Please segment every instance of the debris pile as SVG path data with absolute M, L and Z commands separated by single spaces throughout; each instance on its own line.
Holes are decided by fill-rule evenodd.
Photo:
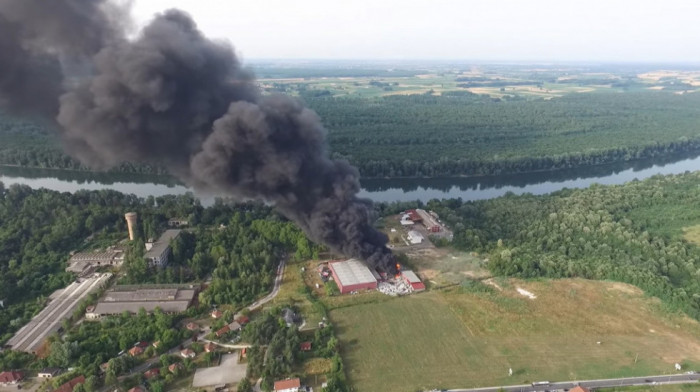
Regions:
M 394 296 L 406 295 L 413 292 L 412 286 L 402 279 L 397 279 L 393 280 L 380 282 L 378 284 L 377 290 L 387 295 Z

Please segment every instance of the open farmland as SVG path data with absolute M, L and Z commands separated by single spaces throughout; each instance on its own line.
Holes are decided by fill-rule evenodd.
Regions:
M 384 302 L 344 307 L 331 311 L 331 317 L 337 328 L 350 380 L 357 390 L 403 391 L 437 387 L 448 388 L 515 384 L 543 379 L 554 381 L 669 373 L 677 361 L 691 368 L 700 362 L 700 324 L 687 318 L 665 313 L 657 300 L 644 297 L 643 293 L 635 287 L 617 283 L 576 280 L 533 282 L 509 281 L 490 292 L 470 293 L 458 288 L 442 291 L 435 291 Z M 534 300 L 517 293 L 517 288 L 525 289 L 535 295 Z M 508 377 L 508 368 L 513 368 L 514 376 Z

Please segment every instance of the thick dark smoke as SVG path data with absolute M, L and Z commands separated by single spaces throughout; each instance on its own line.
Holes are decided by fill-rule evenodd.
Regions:
M 242 199 L 261 199 L 273 204 L 280 212 L 294 221 L 313 239 L 344 255 L 361 258 L 390 273 L 395 270 L 393 258 L 386 246 L 387 237 L 372 227 L 372 204 L 357 197 L 359 187 L 358 172 L 346 162 L 331 160 L 328 155 L 324 129 L 318 116 L 295 100 L 284 96 L 261 96 L 251 73 L 243 69 L 229 43 L 210 40 L 203 36 L 189 16 L 175 9 L 157 16 L 134 40 L 123 40 L 118 16 L 124 13 L 100 0 L 2 0 L 0 8 L 0 32 L 9 31 L 9 35 L 0 36 L 0 70 L 11 69 L 17 80 L 0 80 L 0 95 L 12 109 L 55 114 L 69 152 L 91 167 L 108 168 L 126 161 L 163 165 L 197 190 L 222 193 Z M 41 67 L 60 71 L 61 56 L 90 57 L 93 74 L 76 86 L 69 86 L 59 77 Z M 22 97 L 40 94 L 55 98 L 62 91 L 60 98 L 48 106 Z M 17 54 L 18 61 L 6 61 L 5 46 Z M 51 11 L 42 9 L 45 3 L 51 4 Z M 43 78 L 57 83 L 38 83 Z M 65 25 L 83 21 L 79 26 Z

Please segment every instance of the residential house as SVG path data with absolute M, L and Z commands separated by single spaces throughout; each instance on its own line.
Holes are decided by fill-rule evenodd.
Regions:
M 190 330 L 191 331 L 195 332 L 199 331 L 199 327 L 198 324 L 194 323 L 195 322 L 191 322 L 186 325 L 186 329 Z
M 139 356 L 140 355 L 144 353 L 144 349 L 138 346 L 135 346 L 128 350 L 129 355 L 133 357 Z
M 279 392 L 298 392 L 300 389 L 300 378 L 293 378 L 295 379 L 290 379 L 278 381 L 274 383 L 274 391 Z
M 218 310 L 214 310 L 211 314 L 211 317 L 215 319 L 219 319 L 219 318 L 223 317 L 223 312 L 222 312 Z
M 248 316 L 246 316 L 242 315 L 235 319 L 235 321 L 239 323 L 242 326 L 244 326 L 250 322 L 250 320 Z
M 174 363 L 170 365 L 169 364 L 168 370 L 171 372 L 169 373 L 174 373 L 178 370 L 182 369 L 183 365 L 180 363 Z
M 160 374 L 160 369 L 158 368 L 153 368 L 148 370 L 144 373 L 144 377 L 147 379 L 150 379 L 156 377 Z
M 308 341 L 300 343 L 300 349 L 302 352 L 306 352 L 311 351 L 312 347 L 312 342 Z
M 229 332 L 230 332 L 230 329 L 228 325 L 225 325 L 225 326 L 215 332 L 216 337 L 220 337 L 219 338 Z
M 197 355 L 196 354 L 192 349 L 187 348 L 181 351 L 180 350 L 180 355 L 184 358 L 193 358 Z
M 217 345 L 211 342 L 209 342 L 204 345 L 204 349 L 207 353 L 215 351 L 217 349 Z
M 85 383 L 85 378 L 82 374 L 81 376 L 76 377 L 58 387 L 54 392 L 72 392 L 73 390 L 77 385 Z
M 0 385 L 4 385 L 6 386 L 10 385 L 14 385 L 20 382 L 24 377 L 23 372 L 13 371 L 6 371 L 1 373 L 0 374 Z
M 61 370 L 60 368 L 50 367 L 49 368 L 45 368 L 38 372 L 38 377 L 41 378 L 52 378 L 60 374 Z
M 579 386 L 573 387 L 575 388 L 570 389 L 570 392 L 590 392 L 590 389 L 588 388 L 583 387 Z
M 242 326 L 237 322 L 235 321 L 229 324 L 228 325 L 230 331 L 237 331 L 241 330 Z
M 147 391 L 144 387 L 139 385 L 139 386 L 134 387 L 128 390 L 128 392 L 147 392 Z

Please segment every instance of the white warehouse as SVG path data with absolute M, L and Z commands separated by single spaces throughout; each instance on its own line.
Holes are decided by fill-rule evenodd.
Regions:
M 411 244 L 419 244 L 423 242 L 424 238 L 422 234 L 414 230 L 412 230 L 408 232 L 408 239 Z

